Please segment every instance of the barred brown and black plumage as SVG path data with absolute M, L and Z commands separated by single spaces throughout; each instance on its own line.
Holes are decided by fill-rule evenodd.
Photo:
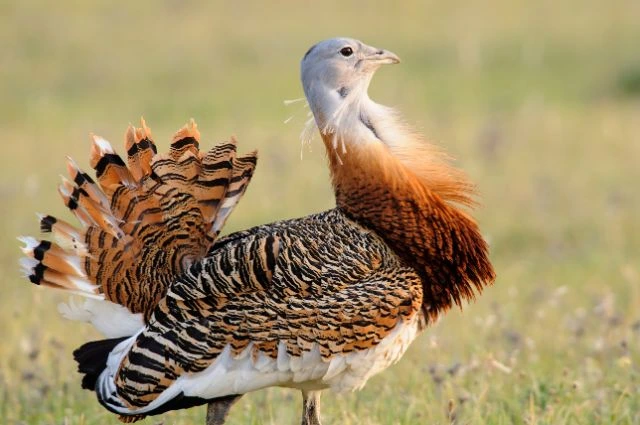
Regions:
M 23 263 L 32 281 L 108 300 L 86 302 L 94 316 L 85 319 L 72 304 L 63 311 L 65 315 L 91 321 L 111 339 L 87 343 L 74 352 L 86 388 L 96 391 L 100 402 L 126 423 L 174 409 L 208 403 L 207 424 L 222 424 L 232 404 L 244 393 L 274 385 L 301 389 L 304 401 L 303 424 L 319 424 L 319 391 L 328 388 L 339 391 L 358 390 L 374 375 L 399 359 L 420 331 L 454 304 L 461 305 L 495 280 L 488 249 L 475 221 L 460 205 L 473 206 L 473 187 L 462 173 L 450 166 L 446 157 L 404 126 L 393 111 L 368 99 L 367 88 L 372 75 L 381 64 L 398 62 L 396 55 L 350 39 L 327 40 L 311 48 L 302 61 L 303 87 L 327 150 L 337 208 L 302 218 L 258 226 L 217 239 L 221 227 L 245 189 L 255 166 L 255 154 L 235 157 L 235 143 L 220 144 L 205 155 L 199 151 L 199 135 L 193 123 L 176 134 L 169 154 L 157 155 L 147 127 L 129 129 L 124 140 L 129 157 L 126 165 L 101 138 L 95 141 L 92 158 L 100 187 L 70 161 L 71 181 L 62 183 L 61 197 L 83 225 L 82 230 L 46 215 L 41 221 L 43 231 L 52 231 L 62 245 L 25 239 L 28 259 Z
M 55 242 L 25 238 L 27 259 L 23 260 L 23 267 L 31 282 L 105 299 L 125 307 L 131 312 L 148 316 L 174 279 L 190 264 L 204 257 L 216 238 L 230 212 L 244 192 L 255 168 L 256 152 L 236 157 L 236 141 L 219 144 L 205 154 L 198 149 L 200 135 L 193 120 L 174 135 L 169 154 L 158 155 L 149 129 L 143 119 L 141 128 L 129 127 L 125 134 L 125 146 L 128 156 L 126 165 L 106 140 L 93 135 L 90 163 L 96 172 L 97 184 L 69 158 L 67 164 L 70 180 L 64 179 L 58 190 L 65 204 L 82 224 L 80 229 L 49 215 L 41 217 L 41 231 L 53 233 Z

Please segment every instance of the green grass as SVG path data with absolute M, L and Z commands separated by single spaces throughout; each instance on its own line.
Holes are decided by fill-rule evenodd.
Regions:
M 492 246 L 492 257 L 499 276 L 496 284 L 462 312 L 453 311 L 420 337 L 398 365 L 374 378 L 359 394 L 323 395 L 323 419 L 329 424 L 640 424 L 640 97 L 636 88 L 640 33 L 640 5 L 633 1 L 567 1 L 405 2 L 396 5 L 371 2 L 207 3 L 168 1 L 116 5 L 112 2 L 29 1 L 0 3 L 0 126 L 3 138 L 0 165 L 0 272 L 3 290 L 0 304 L 0 424 L 89 424 L 118 423 L 80 384 L 70 351 L 98 334 L 88 327 L 59 318 L 55 305 L 65 297 L 33 287 L 18 276 L 18 234 L 37 234 L 36 210 L 68 217 L 54 189 L 68 153 L 86 167 L 90 130 L 119 145 L 126 125 L 144 115 L 163 150 L 172 133 L 190 117 L 198 119 L 206 147 L 235 134 L 242 150 L 260 149 L 260 161 L 253 184 L 228 226 L 227 231 L 329 208 L 333 203 L 321 144 L 316 141 L 300 160 L 299 138 L 305 115 L 299 106 L 284 107 L 282 100 L 303 96 L 298 80 L 299 58 L 314 41 L 338 35 L 350 35 L 400 54 L 403 64 L 381 70 L 373 82 L 372 95 L 382 103 L 398 106 L 409 122 L 454 154 L 481 189 L 484 204 L 476 214 Z M 247 396 L 233 409 L 229 424 L 292 424 L 298 421 L 301 397 L 293 390 L 272 389 Z M 146 424 L 203 424 L 203 407 L 147 419 Z

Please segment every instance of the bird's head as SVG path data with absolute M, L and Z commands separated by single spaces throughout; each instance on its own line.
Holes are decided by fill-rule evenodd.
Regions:
M 400 62 L 398 56 L 389 51 L 372 47 L 352 38 L 334 38 L 322 41 L 311 47 L 304 56 L 301 63 L 302 82 L 307 96 L 311 95 L 315 85 L 319 85 L 328 90 L 343 91 L 337 95 L 343 98 L 348 91 L 356 86 L 363 85 L 367 86 L 374 72 L 383 64 L 395 64 Z
M 395 64 L 400 62 L 398 56 L 389 51 L 370 46 L 352 38 L 333 38 L 318 43 L 309 49 L 301 61 L 301 75 L 304 92 L 314 116 L 317 125 L 323 135 L 338 133 L 338 138 L 359 129 L 364 133 L 373 131 L 375 137 L 375 131 L 367 128 L 370 124 L 370 119 L 366 113 L 360 123 L 360 111 L 370 103 L 374 105 L 370 100 L 367 93 L 369 84 L 374 73 L 382 64 Z

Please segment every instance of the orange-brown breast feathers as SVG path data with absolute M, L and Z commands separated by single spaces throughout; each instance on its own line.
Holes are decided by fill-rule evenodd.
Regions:
M 96 172 L 96 183 L 69 158 L 67 166 L 71 180 L 64 180 L 59 189 L 63 201 L 81 223 L 83 229 L 76 229 L 67 223 L 50 216 L 41 218 L 41 230 L 53 233 L 56 242 L 28 240 L 24 251 L 30 259 L 23 266 L 34 283 L 66 288 L 68 276 L 72 275 L 86 283 L 95 296 L 102 292 L 106 299 L 125 306 L 135 313 L 142 312 L 147 316 L 166 291 L 167 286 L 191 263 L 204 257 L 230 213 L 246 189 L 256 165 L 256 151 L 237 158 L 235 140 L 217 145 L 207 153 L 199 151 L 200 134 L 193 119 L 175 134 L 168 154 L 157 154 L 150 130 L 143 119 L 141 128 L 129 127 L 125 134 L 126 164 L 105 139 L 93 135 L 90 163 Z
M 448 165 L 442 156 L 430 157 L 429 154 L 442 155 L 428 146 L 416 146 L 414 151 L 409 143 L 399 152 L 378 141 L 370 143 L 350 144 L 347 153 L 338 158 L 336 152 L 330 148 L 330 137 L 325 137 L 328 152 L 337 204 L 349 216 L 377 232 L 405 262 L 415 268 L 423 279 L 423 306 L 426 313 L 433 318 L 454 304 L 461 305 L 462 301 L 474 298 L 476 292 L 495 280 L 495 273 L 488 256 L 488 246 L 471 216 L 459 208 L 459 204 L 472 205 L 471 191 L 473 187 L 461 172 Z

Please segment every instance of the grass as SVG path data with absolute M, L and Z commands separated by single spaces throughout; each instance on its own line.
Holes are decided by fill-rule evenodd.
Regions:
M 632 0 L 543 2 L 492 0 L 485 2 L 405 2 L 397 5 L 356 2 L 206 3 L 166 1 L 116 5 L 112 2 L 29 1 L 0 3 L 0 126 L 4 140 L 0 166 L 0 269 L 3 293 L 0 304 L 0 424 L 89 424 L 118 423 L 80 384 L 71 355 L 72 348 L 98 335 L 86 326 L 61 320 L 55 306 L 63 297 L 30 286 L 18 276 L 16 235 L 37 233 L 36 210 L 69 217 L 55 193 L 57 175 L 64 172 L 64 156 L 68 154 L 87 166 L 88 134 L 92 130 L 118 144 L 126 125 L 144 115 L 163 149 L 172 132 L 192 116 L 198 120 L 207 147 L 235 133 L 243 150 L 258 148 L 262 154 L 253 184 L 228 226 L 227 231 L 329 208 L 333 203 L 321 146 L 317 142 L 300 158 L 299 134 L 305 114 L 296 106 L 284 107 L 281 101 L 302 96 L 298 80 L 298 59 L 314 41 L 337 35 L 351 35 L 400 54 L 403 64 L 382 70 L 373 82 L 372 96 L 385 104 L 398 106 L 409 121 L 456 156 L 482 190 L 483 206 L 476 214 L 490 242 L 499 280 L 473 304 L 449 314 L 420 337 L 398 365 L 374 378 L 359 394 L 323 395 L 323 418 L 327 424 L 640 424 L 640 158 L 640 98 L 636 89 L 640 6 Z M 272 389 L 249 395 L 233 409 L 229 424 L 297 423 L 300 410 L 300 396 L 292 390 Z M 202 424 L 205 410 L 198 408 L 147 419 L 146 424 Z

